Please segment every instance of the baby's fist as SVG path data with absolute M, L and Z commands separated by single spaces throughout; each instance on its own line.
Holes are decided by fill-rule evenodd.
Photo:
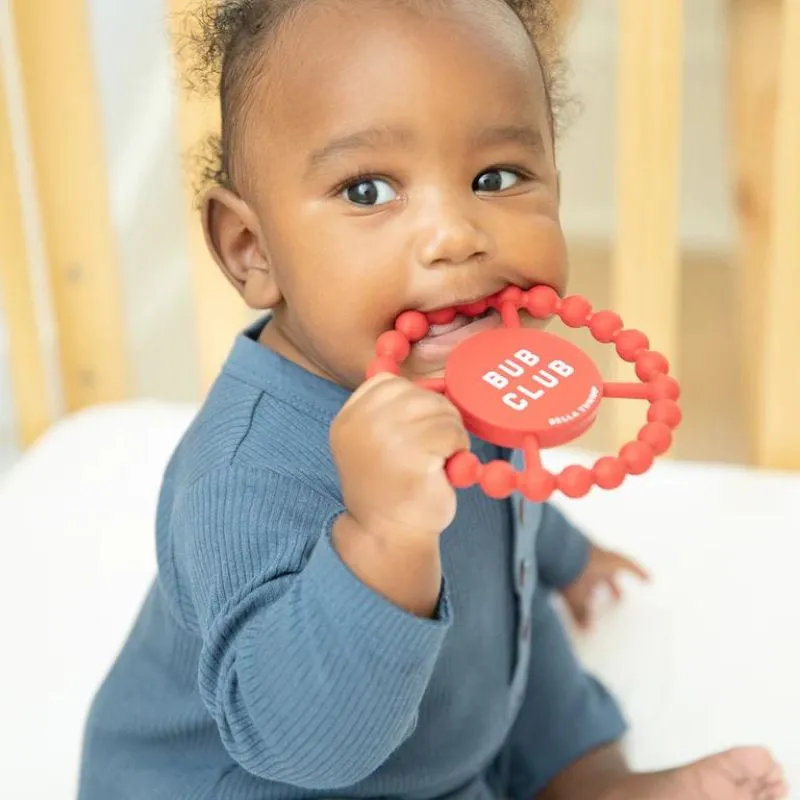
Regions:
M 366 532 L 409 538 L 421 534 L 423 539 L 437 537 L 452 521 L 456 512 L 456 493 L 448 481 L 444 469 L 447 459 L 470 446 L 469 436 L 458 411 L 444 396 L 419 387 L 403 378 L 382 374 L 374 377 L 359 387 L 334 421 L 331 430 L 331 449 L 339 474 L 344 502 L 350 514 Z

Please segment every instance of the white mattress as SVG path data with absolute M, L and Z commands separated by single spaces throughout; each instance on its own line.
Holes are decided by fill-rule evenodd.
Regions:
M 740 743 L 765 743 L 784 761 L 791 782 L 800 786 L 800 604 L 796 590 L 800 560 L 800 475 L 770 474 L 717 466 L 663 462 L 646 475 L 632 480 L 620 490 L 563 505 L 602 542 L 626 549 L 655 572 L 655 582 L 646 588 L 630 584 L 626 603 L 604 617 L 591 637 L 575 637 L 582 657 L 622 698 L 634 728 L 627 747 L 636 768 L 661 768 Z M 0 679 L 5 690 L 0 746 L 4 798 L 46 800 L 73 796 L 83 717 L 92 694 L 122 642 L 154 569 L 152 523 L 160 471 L 194 409 L 145 402 L 87 411 L 55 427 L 0 482 L 0 590 L 3 642 Z M 547 459 L 553 464 L 588 458 L 588 454 L 554 450 Z

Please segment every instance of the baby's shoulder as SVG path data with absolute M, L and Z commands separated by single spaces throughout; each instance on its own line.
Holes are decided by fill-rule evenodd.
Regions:
M 233 378 L 217 381 L 183 437 L 168 468 L 173 480 L 186 487 L 196 482 L 209 473 L 230 472 L 242 474 L 270 473 L 306 483 L 313 489 L 336 497 L 339 493 L 337 475 L 329 447 L 329 422 L 313 414 L 293 397 L 264 390 Z

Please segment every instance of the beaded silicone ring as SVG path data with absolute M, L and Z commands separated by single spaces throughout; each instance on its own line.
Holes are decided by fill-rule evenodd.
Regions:
M 504 326 L 480 332 L 460 343 L 450 354 L 442 379 L 416 381 L 418 385 L 446 396 L 457 407 L 469 432 L 498 446 L 521 449 L 525 466 L 520 472 L 503 459 L 482 463 L 470 450 L 459 452 L 449 459 L 444 469 L 452 486 L 462 489 L 478 484 L 489 497 L 503 499 L 518 490 L 531 501 L 544 502 L 557 490 L 571 498 L 583 497 L 595 486 L 609 491 L 620 486 L 628 475 L 642 475 L 671 447 L 674 430 L 683 419 L 679 405 L 680 385 L 670 374 L 667 357 L 651 349 L 648 337 L 639 330 L 625 329 L 619 315 L 609 310 L 593 311 L 590 302 L 577 294 L 562 298 L 551 287 L 540 285 L 526 291 L 512 286 L 485 300 L 427 314 L 413 310 L 400 314 L 393 329 L 380 336 L 367 377 L 383 372 L 399 375 L 413 344 L 427 336 L 431 325 L 449 324 L 459 314 L 476 318 L 492 308 L 500 314 Z M 649 402 L 646 421 L 635 440 L 622 446 L 617 455 L 602 456 L 589 468 L 574 464 L 555 474 L 542 465 L 541 450 L 572 442 L 594 423 L 601 401 L 606 398 L 640 399 Z M 551 333 L 521 326 L 520 308 L 537 320 L 557 316 L 570 328 L 587 328 L 596 341 L 614 346 L 619 358 L 634 365 L 638 382 L 605 382 L 590 357 L 574 344 Z

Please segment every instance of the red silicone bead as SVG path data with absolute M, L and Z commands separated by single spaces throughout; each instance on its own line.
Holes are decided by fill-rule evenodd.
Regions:
M 558 309 L 561 301 L 557 292 L 549 286 L 541 285 L 529 290 L 523 297 L 523 305 L 533 317 L 540 318 L 546 318 L 552 316 Z
M 559 313 L 562 320 L 567 326 L 574 328 L 578 328 L 586 325 L 592 312 L 592 306 L 587 300 L 580 296 L 574 295 L 563 299 Z
M 649 342 L 648 338 L 643 332 L 632 329 L 620 331 L 616 338 L 616 349 L 618 354 L 623 360 L 631 362 L 635 361 L 641 352 L 649 348 Z
M 518 286 L 508 286 L 498 294 L 495 299 L 498 307 L 507 302 L 511 302 L 518 307 L 522 304 L 523 292 Z
M 664 400 L 666 399 L 674 401 L 678 400 L 680 396 L 680 386 L 674 378 L 666 375 L 659 375 L 650 382 L 651 392 L 651 400 Z
M 638 435 L 639 440 L 646 443 L 652 450 L 655 455 L 661 455 L 669 449 L 672 443 L 672 432 L 670 428 L 663 423 L 657 422 L 652 422 L 642 428 Z
M 584 467 L 575 465 L 565 468 L 558 477 L 557 484 L 559 489 L 567 496 L 571 498 L 577 498 L 585 496 L 590 490 L 594 481 L 594 477 L 591 471 Z
M 458 307 L 458 311 L 470 317 L 477 317 L 484 313 L 489 308 L 489 303 L 487 299 L 483 299 L 475 302 L 466 304 Z
M 610 311 L 601 311 L 594 314 L 589 324 L 589 329 L 595 339 L 602 343 L 611 343 L 616 337 L 623 327 L 623 322 L 620 316 L 614 312 Z
M 532 472 L 527 471 L 520 477 L 519 486 L 521 492 L 529 501 L 542 503 L 547 500 L 555 490 L 557 485 L 555 477 L 549 472 L 542 470 L 537 470 Z
M 621 459 L 611 456 L 606 456 L 598 460 L 593 469 L 596 484 L 601 488 L 609 490 L 619 487 L 623 482 L 626 476 L 626 469 L 625 464 Z
M 663 399 L 652 403 L 649 408 L 647 418 L 649 422 L 660 422 L 672 428 L 678 427 L 682 419 L 682 413 L 677 403 L 673 400 L 667 399 Z
M 395 330 L 385 332 L 380 336 L 377 342 L 376 348 L 377 356 L 392 360 L 399 363 L 404 361 L 409 355 L 410 351 L 410 344 L 407 338 L 403 334 Z
M 409 341 L 413 342 L 418 341 L 426 336 L 430 327 L 425 315 L 417 311 L 407 311 L 400 315 L 397 320 L 395 326 L 396 330 L 402 333 Z
M 458 312 L 453 308 L 447 308 L 427 313 L 427 318 L 429 323 L 435 325 L 450 324 L 455 318 Z
M 451 484 L 455 488 L 467 488 L 474 485 L 478 481 L 482 468 L 482 464 L 476 455 L 469 451 L 461 451 L 450 458 L 446 465 L 446 473 Z
M 620 451 L 620 457 L 625 464 L 628 472 L 633 475 L 639 475 L 644 473 L 652 466 L 654 459 L 654 454 L 649 445 L 641 441 L 635 441 L 627 444 L 622 447 Z
M 639 354 L 636 360 L 635 373 L 639 379 L 646 382 L 654 379 L 657 375 L 669 373 L 669 362 L 665 356 L 657 352 L 649 350 Z
M 492 498 L 497 499 L 503 499 L 508 497 L 516 488 L 516 474 L 512 465 L 505 461 L 497 460 L 489 463 L 484 466 L 483 473 L 481 477 L 481 485 L 487 495 Z
M 392 359 L 384 357 L 378 357 L 371 363 L 367 371 L 367 377 L 371 378 L 380 373 L 389 373 L 395 375 L 400 375 L 401 370 L 399 364 Z

